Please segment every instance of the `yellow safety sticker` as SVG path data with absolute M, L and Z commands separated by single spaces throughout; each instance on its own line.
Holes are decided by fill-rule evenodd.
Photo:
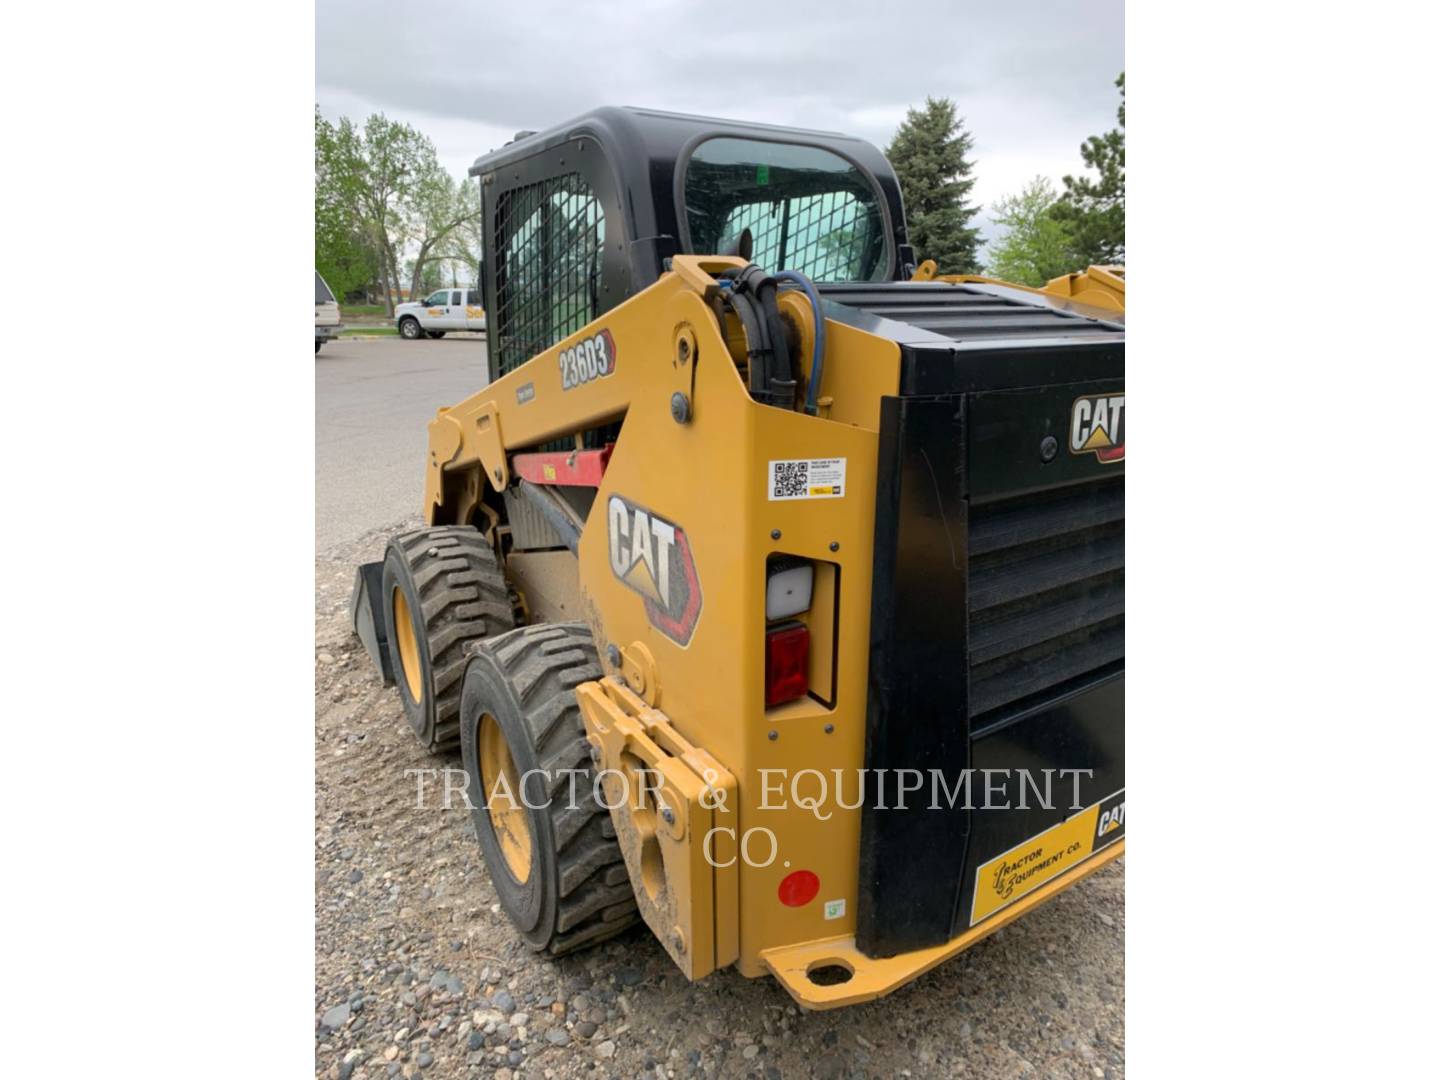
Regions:
M 1056 877 L 1122 836 L 1124 831 L 1125 794 L 1123 789 L 985 863 L 977 871 L 970 923 L 974 925 Z

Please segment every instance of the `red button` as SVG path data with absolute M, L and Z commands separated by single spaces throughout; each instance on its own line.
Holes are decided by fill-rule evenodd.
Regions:
M 786 876 L 779 885 L 778 894 L 780 901 L 787 906 L 796 907 L 804 906 L 813 900 L 818 893 L 820 884 L 818 876 L 809 870 L 798 870 Z

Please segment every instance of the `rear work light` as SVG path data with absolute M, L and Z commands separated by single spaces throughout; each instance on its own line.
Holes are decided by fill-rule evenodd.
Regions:
M 809 629 L 801 622 L 791 621 L 770 628 L 766 634 L 765 706 L 769 708 L 805 696 L 808 692 L 808 673 Z
M 797 615 L 807 611 L 811 606 L 815 572 L 813 564 L 807 560 L 791 556 L 772 556 L 767 564 L 766 605 L 765 609 L 766 619 L 772 621 Z

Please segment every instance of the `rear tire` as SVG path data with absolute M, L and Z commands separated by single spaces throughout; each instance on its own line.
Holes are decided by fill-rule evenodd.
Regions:
M 407 316 L 401 319 L 398 328 L 400 336 L 407 340 L 418 340 L 422 335 L 422 329 L 416 318 Z
M 465 675 L 461 703 L 462 752 L 477 839 L 501 904 L 531 949 L 558 956 L 605 941 L 640 921 L 633 892 L 608 811 L 596 799 L 589 747 L 574 690 L 578 684 L 603 677 L 591 636 L 583 624 L 544 624 L 522 627 L 474 646 Z M 497 760 L 507 777 L 507 788 L 520 800 L 512 775 L 526 779 L 524 806 L 510 803 L 502 789 L 490 807 L 483 793 L 496 790 Z M 496 754 L 496 740 L 503 735 L 504 753 Z
M 466 526 L 446 526 L 419 530 L 390 539 L 382 573 L 383 612 L 395 678 L 407 719 L 421 742 L 432 752 L 454 751 L 459 745 L 459 701 L 468 644 L 510 630 L 515 622 L 504 575 L 489 544 L 476 529 Z
M 317 353 L 321 350 L 322 342 L 318 338 L 315 343 L 315 353 L 319 354 Z

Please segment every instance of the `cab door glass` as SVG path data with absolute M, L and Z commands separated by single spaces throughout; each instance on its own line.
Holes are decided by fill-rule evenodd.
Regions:
M 699 144 L 686 165 L 683 196 L 690 251 L 706 255 L 727 249 L 748 229 L 753 239 L 753 262 L 769 271 L 795 269 L 818 281 L 863 281 L 884 277 L 889 267 L 882 202 L 870 178 L 841 156 L 817 147 L 744 138 L 716 137 Z

